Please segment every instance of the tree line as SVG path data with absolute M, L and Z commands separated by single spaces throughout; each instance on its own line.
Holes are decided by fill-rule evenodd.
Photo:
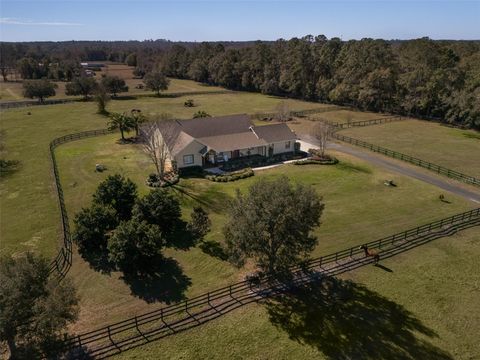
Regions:
M 480 41 L 436 41 L 426 38 L 403 41 L 390 41 L 374 39 L 343 41 L 338 38 L 327 39 L 323 34 L 315 37 L 309 35 L 302 38 L 282 39 L 272 42 L 207 43 L 176 43 L 165 41 L 115 42 L 1 43 L 0 70 L 5 79 L 13 68 L 24 79 L 48 78 L 58 80 L 71 81 L 80 75 L 79 61 L 119 61 L 135 67 L 135 75 L 141 77 L 153 71 L 159 71 L 170 77 L 188 79 L 236 90 L 243 90 L 351 106 L 370 111 L 388 112 L 425 118 L 433 118 L 453 124 L 480 129 Z
M 342 41 L 338 38 L 328 39 L 324 36 L 307 36 L 288 40 L 279 40 L 272 43 L 259 42 L 247 47 L 226 49 L 220 45 L 205 43 L 193 48 L 174 46 L 163 54 L 159 65 L 167 76 L 188 79 L 236 90 L 253 91 L 308 100 L 353 106 L 364 110 L 395 113 L 426 118 L 434 118 L 457 125 L 480 128 L 480 42 L 433 41 L 427 38 L 397 42 L 369 39 Z

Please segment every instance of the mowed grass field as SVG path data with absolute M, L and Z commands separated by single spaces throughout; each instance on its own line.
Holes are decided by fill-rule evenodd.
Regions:
M 124 358 L 333 358 L 342 358 L 335 349 L 344 348 L 343 358 L 362 358 L 356 351 L 365 348 L 367 355 L 373 351 L 363 337 L 365 333 L 379 343 L 384 359 L 397 356 L 391 348 L 409 344 L 410 358 L 441 358 L 432 355 L 459 354 L 453 358 L 466 358 L 478 348 L 472 335 L 463 336 L 457 351 L 458 330 L 478 330 L 478 320 L 469 314 L 479 309 L 476 285 L 478 281 L 478 230 L 472 229 L 467 233 L 434 242 L 445 241 L 448 246 L 416 256 L 423 249 L 435 249 L 428 245 L 384 262 L 394 272 L 390 273 L 377 268 L 367 268 L 355 273 L 357 285 L 339 285 L 348 289 L 346 297 L 358 299 L 351 307 L 328 304 L 328 310 L 313 307 L 313 315 L 294 317 L 295 325 L 285 324 L 285 314 L 291 314 L 289 301 L 279 307 L 275 304 L 245 307 L 216 322 L 127 353 Z M 342 161 L 336 166 L 283 166 L 257 173 L 254 177 L 231 183 L 215 183 L 202 179 L 184 179 L 172 190 L 179 196 L 186 219 L 193 206 L 200 204 L 210 212 L 213 228 L 206 240 L 210 245 L 221 244 L 225 204 L 238 188 L 242 191 L 259 178 L 273 178 L 284 175 L 296 181 L 312 185 L 324 198 L 326 209 L 316 233 L 320 240 L 313 257 L 325 254 L 470 209 L 476 205 L 449 194 L 450 204 L 438 201 L 439 190 L 427 184 L 388 172 L 342 154 L 334 154 Z M 76 103 L 11 110 L 0 113 L 5 140 L 4 158 L 21 160 L 20 170 L 0 180 L 1 227 L 1 254 L 13 254 L 30 250 L 49 256 L 55 255 L 60 237 L 59 216 L 47 146 L 52 138 L 74 132 L 106 127 L 107 118 L 97 115 L 94 103 Z M 220 258 L 216 252 L 204 250 L 200 246 L 188 249 L 169 249 L 164 252 L 170 260 L 165 276 L 152 284 L 126 283 L 119 273 L 104 274 L 95 271 L 75 253 L 73 266 L 69 274 L 77 286 L 81 299 L 80 321 L 72 327 L 72 331 L 84 331 L 191 296 L 240 280 L 247 270 L 238 270 Z M 152 167 L 138 145 L 117 145 L 118 133 L 60 145 L 56 152 L 70 220 L 82 206 L 89 206 L 91 194 L 105 176 L 119 172 L 137 182 L 141 195 L 149 191 L 144 182 Z M 136 107 L 150 115 L 169 113 L 178 118 L 187 118 L 200 109 L 212 114 L 271 112 L 282 99 L 249 93 L 233 93 L 217 95 L 188 96 L 199 105 L 194 108 L 184 108 L 185 98 L 145 98 L 111 101 L 109 111 L 128 111 Z M 287 100 L 291 109 L 326 108 L 326 105 Z M 303 298 L 315 300 L 306 307 L 296 303 L 295 310 L 308 309 L 322 303 L 319 294 L 306 294 Z M 379 115 L 351 111 L 354 122 Z M 345 110 L 329 111 L 331 118 L 346 118 Z M 102 174 L 93 172 L 96 163 L 104 163 L 108 170 Z M 395 188 L 383 186 L 384 179 L 393 179 L 399 186 Z M 426 329 L 434 330 L 439 337 L 425 335 Z M 453 310 L 441 318 L 439 309 Z M 454 284 L 445 282 L 445 277 L 459 281 Z M 427 348 L 415 339 L 428 341 Z M 396 266 L 396 259 L 408 261 Z M 327 349 L 325 344 L 333 344 L 334 349 Z M 371 354 L 363 358 L 378 358 Z M 462 297 L 459 301 L 452 293 Z M 457 152 L 460 159 L 465 155 Z
M 4 145 L 1 157 L 20 161 L 19 171 L 1 179 L 0 184 L 1 223 L 0 232 L 0 253 L 13 253 L 31 250 L 51 257 L 55 254 L 59 243 L 60 231 L 59 216 L 49 154 L 49 143 L 53 138 L 72 133 L 106 127 L 108 118 L 96 114 L 96 104 L 90 101 L 66 104 L 30 107 L 2 111 L 0 120 Z M 130 100 L 113 100 L 108 105 L 109 112 L 129 111 L 134 108 L 139 109 L 150 116 L 167 113 L 179 118 L 191 118 L 196 111 L 201 110 L 207 111 L 211 116 L 238 113 L 271 112 L 282 99 L 251 93 L 233 93 L 169 98 L 160 98 L 148 97 Z M 292 109 L 320 108 L 325 105 L 292 100 L 286 100 Z M 187 98 L 192 98 L 197 105 L 193 108 L 186 108 L 183 104 Z
M 368 266 L 342 276 L 328 289 L 318 284 L 281 300 L 247 305 L 209 323 L 117 355 L 115 359 L 322 359 L 385 359 L 472 360 L 480 357 L 478 338 L 480 331 L 480 299 L 478 295 L 480 279 L 480 236 L 477 228 L 473 228 L 447 238 L 443 238 L 381 262 L 387 271 L 378 267 Z
M 216 247 L 223 244 L 222 228 L 226 221 L 225 205 L 234 195 L 237 189 L 245 193 L 251 184 L 261 178 L 272 179 L 284 175 L 293 181 L 311 185 L 323 196 L 326 206 L 321 226 L 315 232 L 320 241 L 312 256 L 316 257 L 401 231 L 437 219 L 472 208 L 471 204 L 460 198 L 449 196 L 451 204 L 441 203 L 438 199 L 439 191 L 430 185 L 385 171 L 341 154 L 335 154 L 342 162 L 336 166 L 304 166 L 286 165 L 256 173 L 254 177 L 231 183 L 216 183 L 203 179 L 184 179 L 171 189 L 181 202 L 183 215 L 187 221 L 193 206 L 201 205 L 209 212 L 212 223 L 212 230 L 206 238 L 207 243 Z M 56 150 L 67 207 L 72 219 L 74 213 L 90 204 L 92 194 L 100 181 L 110 174 L 120 173 L 137 183 L 141 196 L 150 190 L 145 184 L 146 175 L 153 171 L 153 167 L 138 145 L 121 145 L 117 143 L 119 135 L 114 134 L 72 142 L 63 145 Z M 171 301 L 171 297 L 162 295 L 152 289 L 139 291 L 123 281 L 119 272 L 106 275 L 94 271 L 77 256 L 71 273 L 82 297 L 82 308 L 80 321 L 73 328 L 77 331 L 121 319 Z M 246 271 L 233 267 L 215 253 L 202 250 L 202 246 L 188 249 L 167 249 L 166 254 L 177 262 L 181 281 L 170 283 L 179 290 L 175 293 L 177 301 L 183 296 L 190 297 L 241 280 Z M 102 173 L 95 173 L 95 163 L 103 163 L 109 169 Z M 383 180 L 392 178 L 399 186 L 395 188 L 385 187 Z M 157 286 L 164 291 L 162 284 Z
M 170 84 L 168 89 L 161 92 L 166 94 L 173 93 L 200 91 L 204 92 L 226 90 L 218 87 L 206 85 L 187 80 L 177 79 L 170 79 Z M 22 82 L 6 82 L 0 81 L 0 102 L 23 101 L 33 99 L 25 98 L 23 96 L 23 87 Z M 143 84 L 142 79 L 133 79 L 132 77 L 125 79 L 127 86 L 129 86 L 129 91 L 118 95 L 123 96 L 127 96 L 146 95 L 150 94 L 153 96 L 154 92 L 144 89 L 137 89 L 136 85 Z M 65 94 L 65 90 L 66 82 L 54 82 L 57 84 L 56 95 L 48 99 L 81 98 L 80 96 L 69 96 Z M 100 81 L 101 77 L 99 75 L 96 79 Z
M 475 177 L 480 178 L 480 132 L 473 130 L 466 130 L 448 127 L 437 123 L 413 120 L 408 120 L 379 125 L 360 128 L 353 128 L 342 131 L 342 134 L 356 138 L 422 159 Z

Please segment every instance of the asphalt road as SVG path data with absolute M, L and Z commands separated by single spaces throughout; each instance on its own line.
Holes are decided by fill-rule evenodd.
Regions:
M 480 191 L 477 191 L 469 186 L 461 184 L 456 185 L 454 180 L 449 180 L 439 175 L 429 174 L 419 170 L 416 170 L 414 167 L 386 157 L 363 151 L 351 146 L 330 142 L 327 147 L 333 150 L 351 155 L 358 158 L 373 164 L 398 173 L 433 185 L 439 188 L 454 194 L 460 196 L 477 204 L 480 204 Z M 312 140 L 305 136 L 301 136 L 302 149 L 315 148 L 316 146 L 312 145 Z

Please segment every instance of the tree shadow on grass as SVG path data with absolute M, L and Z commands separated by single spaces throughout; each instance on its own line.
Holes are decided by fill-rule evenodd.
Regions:
M 435 359 L 442 360 L 453 359 L 449 354 L 425 340 L 416 337 L 419 333 L 423 339 L 437 337 L 436 333 L 424 325 L 407 310 L 403 307 L 361 285 L 333 278 L 324 278 L 319 281 L 295 289 L 289 293 L 267 302 L 267 308 L 270 320 L 276 327 L 287 332 L 291 339 L 315 347 L 324 354 L 327 359 L 354 359 L 359 360 L 376 359 L 394 360 L 415 359 Z
M 182 185 L 177 184 L 171 187 L 175 191 L 176 191 L 180 198 L 191 201 L 213 212 L 218 213 L 223 213 L 225 210 L 225 205 L 232 198 L 217 188 L 210 188 L 203 192 L 199 194 L 194 191 L 190 187 Z
M 103 274 L 109 274 L 115 270 L 113 264 L 109 261 L 108 257 L 108 253 L 106 250 L 90 251 L 85 251 L 78 251 L 84 261 L 85 261 L 89 264 L 90 268 L 94 270 Z
M 182 269 L 179 265 L 177 261 L 171 258 L 160 258 L 154 262 L 155 264 L 148 273 L 134 274 L 125 274 L 122 278 L 130 287 L 132 294 L 149 303 L 158 302 L 173 303 L 183 300 L 185 297 L 184 293 L 191 284 L 191 279 L 183 273 Z
M 225 261 L 228 259 L 228 255 L 226 254 L 224 249 L 219 242 L 212 240 L 209 241 L 205 240 L 200 243 L 199 248 L 206 254 L 219 259 L 223 261 Z
M 183 221 L 180 221 L 175 225 L 175 229 L 171 233 L 166 235 L 166 246 L 179 250 L 187 250 L 194 246 L 196 242 L 196 240 L 191 232 L 187 229 L 187 222 Z

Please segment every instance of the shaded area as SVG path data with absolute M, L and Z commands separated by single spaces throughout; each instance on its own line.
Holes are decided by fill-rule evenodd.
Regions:
M 212 240 L 205 240 L 200 243 L 199 248 L 206 254 L 219 259 L 225 261 L 228 259 L 228 255 L 226 253 L 224 249 L 219 242 Z
M 183 271 L 177 261 L 171 258 L 163 258 L 159 257 L 153 264 L 149 273 L 125 274 L 122 278 L 130 288 L 133 295 L 136 296 L 149 303 L 156 302 L 164 302 L 168 304 L 181 301 L 185 298 L 185 292 L 191 284 L 191 279 L 183 273 Z
M 232 198 L 228 195 L 221 191 L 216 188 L 209 188 L 205 191 L 202 191 L 201 196 L 189 187 L 184 185 L 177 184 L 170 187 L 176 192 L 180 199 L 189 201 L 193 201 L 197 203 L 207 209 L 213 212 L 218 213 L 223 213 L 225 210 L 225 204 Z
M 448 353 L 424 340 L 417 337 L 417 333 L 429 338 L 437 337 L 436 333 L 424 325 L 411 313 L 402 306 L 370 290 L 364 286 L 353 282 L 331 278 L 324 278 L 318 281 L 296 288 L 288 293 L 277 297 L 266 304 L 270 320 L 275 326 L 288 334 L 290 338 L 304 344 L 312 346 L 320 351 L 329 359 L 354 359 L 358 360 L 369 359 L 401 360 L 408 359 L 453 359 Z

